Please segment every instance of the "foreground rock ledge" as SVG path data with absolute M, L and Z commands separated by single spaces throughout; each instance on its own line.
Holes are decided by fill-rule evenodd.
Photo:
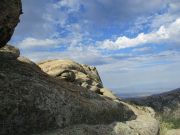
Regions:
M 153 118 L 153 114 L 151 110 L 147 108 L 139 108 L 125 103 L 118 100 L 114 100 L 103 97 L 91 91 L 62 80 L 60 81 L 42 72 L 38 66 L 28 60 L 23 58 L 11 59 L 4 59 L 4 56 L 8 56 L 12 54 L 14 58 L 16 52 L 13 47 L 8 47 L 7 50 L 8 55 L 1 53 L 0 57 L 3 56 L 0 62 L 0 128 L 0 135 L 18 135 L 39 134 L 37 133 L 48 134 L 42 132 L 49 131 L 49 135 L 53 134 L 62 135 L 72 135 L 76 134 L 81 135 L 100 135 L 105 134 L 109 135 L 112 131 L 112 135 L 129 135 L 130 131 L 134 135 L 138 134 L 145 135 L 158 135 L 158 122 Z M 6 51 L 0 51 L 2 53 L 6 53 Z
M 63 129 L 54 130 L 45 132 L 40 134 L 35 134 L 38 135 L 159 135 L 159 124 L 154 117 L 154 112 L 151 108 L 143 107 L 132 106 L 125 103 L 123 104 L 125 104 L 128 106 L 136 113 L 137 117 L 135 120 L 128 121 L 122 122 L 114 122 L 110 124 L 92 125 L 83 124 L 79 125 L 70 126 Z

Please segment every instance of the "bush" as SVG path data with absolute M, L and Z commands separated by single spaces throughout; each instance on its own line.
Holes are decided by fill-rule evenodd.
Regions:
M 174 123 L 169 123 L 161 121 L 160 124 L 160 135 L 165 135 L 168 130 L 172 129 L 174 125 L 172 124 Z
M 160 135 L 165 135 L 168 130 L 172 129 L 176 129 L 180 128 L 180 118 L 176 119 L 168 117 L 163 117 L 161 118 L 160 119 Z

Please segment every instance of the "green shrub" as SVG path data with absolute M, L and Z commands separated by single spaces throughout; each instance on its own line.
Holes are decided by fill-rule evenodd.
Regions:
M 160 123 L 160 135 L 165 135 L 168 130 L 172 129 L 176 129 L 180 128 L 180 118 L 177 119 L 169 117 L 161 117 L 160 119 L 159 117 Z
M 165 135 L 167 131 L 173 128 L 174 127 L 173 123 L 169 123 L 162 121 L 160 123 L 160 135 Z

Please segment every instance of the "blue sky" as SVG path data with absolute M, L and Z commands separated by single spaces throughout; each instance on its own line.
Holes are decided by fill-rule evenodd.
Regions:
M 21 55 L 25 56 L 36 62 L 48 59 L 72 59 L 80 63 L 92 65 L 97 67 L 105 86 L 109 88 L 113 88 L 117 93 L 126 92 L 156 91 L 169 90 L 175 88 L 180 87 L 180 26 L 180 0 L 152 0 L 147 2 L 146 0 L 22 0 L 23 4 L 23 10 L 24 14 L 21 16 L 21 20 L 10 42 L 10 43 L 21 49 Z

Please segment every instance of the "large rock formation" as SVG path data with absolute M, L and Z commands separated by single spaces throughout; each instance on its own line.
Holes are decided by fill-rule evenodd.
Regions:
M 103 87 L 103 85 L 97 71 L 95 67 L 93 67 L 86 65 L 82 65 L 78 63 L 71 60 L 51 60 L 47 61 L 39 63 L 39 65 L 43 71 L 54 77 L 67 80 L 67 81 L 76 82 L 74 83 L 81 86 L 85 83 L 87 83 L 87 84 L 86 88 L 90 88 L 93 86 Z M 73 75 L 71 74 L 65 76 L 64 74 L 67 73 L 71 72 L 75 73 Z
M 95 92 L 101 95 L 108 97 L 112 99 L 116 99 L 117 97 L 109 90 L 105 88 L 103 88 L 103 84 L 96 68 L 92 66 L 84 65 L 82 65 L 74 61 L 70 60 L 50 60 L 48 61 L 40 62 L 39 65 L 42 70 L 51 76 L 59 79 L 62 80 L 62 79 L 75 84 L 79 86 L 81 86 L 85 88 Z
M 92 69 L 87 66 L 80 66 L 77 64 L 74 65 L 71 63 L 68 68 L 61 73 L 58 68 L 57 73 L 52 75 L 56 77 L 52 77 L 45 73 L 33 62 L 23 57 L 19 57 L 20 53 L 17 48 L 10 46 L 6 46 L 0 49 L 0 135 L 26 135 L 35 134 L 60 135 L 111 135 L 158 135 L 158 129 L 159 131 L 158 123 L 154 118 L 154 112 L 149 108 L 144 107 L 132 106 L 114 98 L 109 98 L 101 96 L 87 88 L 86 89 L 81 86 L 77 86 L 77 74 L 81 74 L 78 76 L 84 76 L 83 80 L 89 80 L 90 77 L 91 86 L 98 86 L 98 88 L 102 88 L 102 84 L 97 72 L 92 67 Z M 19 16 L 21 13 L 21 5 L 20 0 L 0 0 L 0 47 L 4 46 L 11 36 L 15 27 L 19 21 Z M 68 81 L 60 81 L 57 76 Z M 102 90 L 108 94 L 107 90 Z M 76 70 L 78 72 L 70 71 L 72 70 Z
M 18 23 L 19 21 L 19 17 L 22 12 L 21 5 L 21 0 L 0 0 L 0 47 L 3 47 L 10 39 L 14 31 L 14 29 Z
M 3 124 L 0 128 L 1 134 L 24 134 L 28 133 L 41 131 L 52 128 L 62 128 L 70 125 L 83 123 L 90 124 L 98 124 L 100 123 L 105 124 L 110 123 L 116 120 L 121 121 L 130 120 L 136 118 L 136 115 L 126 106 L 108 99 L 105 99 L 90 91 L 84 89 L 73 84 L 55 80 L 47 75 L 34 65 L 14 59 L 4 59 L 4 56 L 9 56 L 9 52 L 15 52 L 11 54 L 13 57 L 16 53 L 16 49 L 12 47 L 8 47 L 10 50 L 2 48 L 3 50 L 7 50 L 8 55 L 3 51 L 3 58 L 0 62 L 0 104 L 0 123 Z
M 61 81 L 42 72 L 40 68 L 32 62 L 22 57 L 15 59 L 17 49 L 9 46 L 0 50 L 8 50 L 6 51 L 1 51 L 3 58 L 0 62 L 0 128 L 0 135 L 12 135 L 16 134 L 20 135 L 31 134 L 35 134 L 49 130 L 49 135 L 57 133 L 59 135 L 72 135 L 76 134 L 81 135 L 99 135 L 103 134 L 108 135 L 112 133 L 112 135 L 134 135 L 138 134 L 145 135 L 158 135 L 158 122 L 153 117 L 153 111 L 149 108 L 140 107 L 134 106 L 134 107 L 121 101 L 103 97 L 89 90 L 71 83 L 72 82 Z M 5 59 L 4 56 L 9 56 L 11 51 L 12 53 L 13 59 Z M 54 131 L 53 129 L 59 129 Z

